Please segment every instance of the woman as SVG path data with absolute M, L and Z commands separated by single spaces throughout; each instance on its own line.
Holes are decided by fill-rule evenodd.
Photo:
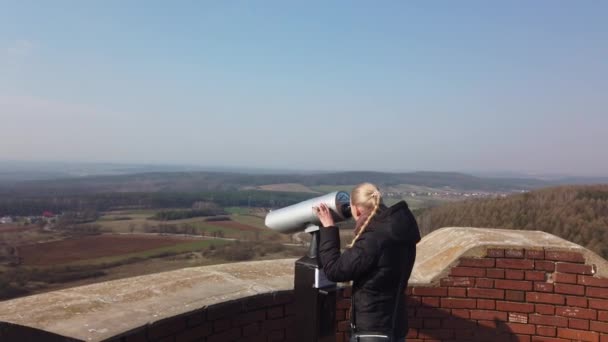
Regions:
M 320 237 L 319 255 L 321 264 L 328 279 L 335 282 L 353 281 L 352 290 L 351 325 L 352 329 L 351 341 L 404 341 L 408 330 L 404 291 L 415 261 L 416 243 L 420 241 L 420 233 L 415 219 L 404 200 L 389 208 L 384 206 L 380 192 L 374 184 L 364 183 L 355 187 L 351 194 L 351 213 L 356 222 L 355 236 L 348 248 L 341 255 L 339 231 L 335 225 L 330 211 L 327 206 L 322 205 L 315 209 L 322 226 Z

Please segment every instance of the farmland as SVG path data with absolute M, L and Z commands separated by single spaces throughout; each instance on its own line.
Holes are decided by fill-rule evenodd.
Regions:
M 48 226 L 16 224 L 12 225 L 2 225 L 0 251 L 0 300 L 21 295 L 118 278 L 188 267 L 238 261 L 293 257 L 303 255 L 305 248 L 291 245 L 292 238 L 264 228 L 263 219 L 264 211 L 240 207 L 232 207 L 225 210 L 226 215 L 210 217 L 198 217 L 176 220 L 164 221 L 155 219 L 160 209 L 132 210 L 118 210 L 99 213 L 97 219 L 83 223 L 59 223 Z

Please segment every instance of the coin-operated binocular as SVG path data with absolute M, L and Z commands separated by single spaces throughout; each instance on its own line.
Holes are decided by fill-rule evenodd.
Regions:
M 335 222 L 343 221 L 351 217 L 350 202 L 350 197 L 348 193 L 342 191 L 334 192 L 270 212 L 265 218 L 265 225 L 269 228 L 282 233 L 289 234 L 304 231 L 311 234 L 311 241 L 307 255 L 297 260 L 295 264 L 294 284 L 295 306 L 296 304 L 297 338 L 298 342 L 310 342 L 317 341 L 326 342 L 335 341 L 336 284 L 326 278 L 318 259 L 319 229 L 320 223 L 313 209 L 324 203 L 329 208 Z

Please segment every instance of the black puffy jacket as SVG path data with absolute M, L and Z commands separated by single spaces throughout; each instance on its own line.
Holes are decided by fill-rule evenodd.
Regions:
M 321 228 L 319 252 L 320 262 L 328 279 L 335 282 L 353 281 L 354 323 L 357 331 L 385 333 L 397 338 L 404 337 L 408 329 L 404 290 L 412 270 L 416 253 L 416 243 L 420 241 L 420 233 L 415 219 L 405 202 L 402 201 L 389 208 L 384 207 L 373 218 L 353 246 L 340 253 L 340 240 L 338 228 L 334 227 Z M 398 287 L 403 275 L 405 279 L 403 288 Z M 396 301 L 398 292 L 403 300 Z

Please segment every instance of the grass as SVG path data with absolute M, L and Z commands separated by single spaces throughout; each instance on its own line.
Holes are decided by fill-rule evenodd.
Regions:
M 319 186 L 311 186 L 310 188 L 315 191 L 323 193 L 328 193 L 336 191 L 344 191 L 350 194 L 350 193 L 355 186 L 356 185 L 342 185 L 338 186 L 332 185 L 321 185 Z
M 200 240 L 196 241 L 183 243 L 165 247 L 157 248 L 135 253 L 131 253 L 114 256 L 91 259 L 82 260 L 65 264 L 63 265 L 97 265 L 122 263 L 131 259 L 146 259 L 182 253 L 205 249 L 212 245 L 219 246 L 229 243 L 231 241 L 221 240 Z

